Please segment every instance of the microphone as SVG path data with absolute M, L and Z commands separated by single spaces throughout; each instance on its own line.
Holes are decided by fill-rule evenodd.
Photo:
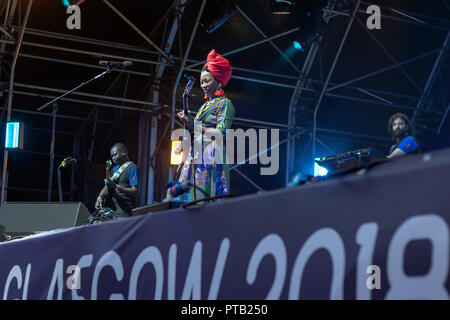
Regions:
M 77 163 L 76 159 L 72 157 L 68 157 L 64 159 L 61 164 L 61 167 L 66 167 L 75 163 Z
M 117 61 L 100 61 L 99 64 L 105 66 L 109 68 L 119 66 L 123 67 L 123 68 L 132 66 L 134 64 L 130 61 L 119 62 Z
M 186 86 L 186 87 L 189 92 L 192 88 L 195 82 L 195 77 L 188 75 L 184 74 L 184 79 L 185 77 L 188 81 L 187 85 Z
M 188 79 L 189 80 L 194 80 L 195 82 L 195 77 L 192 76 L 187 74 L 184 74 L 184 78 Z

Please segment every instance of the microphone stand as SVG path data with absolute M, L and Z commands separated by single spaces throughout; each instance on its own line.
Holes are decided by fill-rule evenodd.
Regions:
M 59 197 L 59 201 L 62 202 L 63 202 L 63 197 L 61 181 L 61 173 L 60 168 L 61 170 L 61 165 L 59 165 L 57 169 L 58 186 Z
M 51 201 L 52 186 L 53 174 L 53 163 L 54 149 L 54 145 L 56 118 L 56 113 L 58 105 L 55 103 L 64 97 L 77 90 L 85 86 L 91 82 L 98 79 L 102 78 L 113 70 L 111 66 L 107 66 L 107 69 L 93 78 L 87 81 L 82 83 L 76 87 L 67 92 L 62 95 L 55 98 L 51 101 L 46 103 L 37 109 L 38 112 L 50 105 L 54 105 L 53 113 L 52 132 L 52 136 L 50 146 L 51 146 L 50 155 L 50 167 L 49 180 L 48 197 L 48 201 Z M 58 170 L 58 179 L 60 179 L 59 174 L 59 167 Z M 60 193 L 60 201 L 62 201 L 62 196 Z
M 64 159 L 58 167 L 57 170 L 58 185 L 59 201 L 62 202 L 63 202 L 63 196 L 61 178 L 61 167 L 66 167 L 75 163 L 76 163 L 76 159 L 74 159 L 70 157 L 69 157 L 65 159 Z M 67 163 L 66 161 L 67 159 Z
M 102 78 L 113 70 L 111 66 L 108 66 L 106 70 L 100 74 L 99 74 L 93 78 L 87 81 L 82 83 L 76 87 L 49 102 L 48 102 L 37 109 L 37 111 L 41 111 L 42 110 L 48 106 L 59 100 L 73 92 L 85 86 L 91 82 L 98 79 Z

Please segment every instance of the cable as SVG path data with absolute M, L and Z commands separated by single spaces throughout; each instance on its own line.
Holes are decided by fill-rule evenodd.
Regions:
M 215 196 L 207 198 L 196 200 L 190 202 L 182 205 L 182 208 L 187 208 L 197 203 L 204 201 L 209 201 L 224 198 L 231 198 L 239 196 L 240 195 L 232 195 L 226 194 L 228 195 Z

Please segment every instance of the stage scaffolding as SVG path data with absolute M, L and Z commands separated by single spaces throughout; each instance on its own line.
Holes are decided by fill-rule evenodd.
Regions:
M 141 169 L 141 189 L 139 204 L 144 205 L 161 199 L 154 199 L 155 185 L 155 165 L 157 153 L 161 145 L 157 138 L 161 116 L 171 119 L 162 131 L 165 137 L 179 124 L 175 117 L 180 80 L 184 72 L 199 73 L 204 62 L 190 58 L 190 50 L 195 39 L 199 23 L 206 1 L 174 0 L 156 28 L 164 24 L 164 41 L 160 46 L 132 23 L 133 17 L 127 17 L 107 0 L 102 0 L 106 8 L 112 11 L 144 40 L 143 46 L 138 46 L 36 29 L 27 26 L 27 19 L 33 7 L 33 0 L 3 0 L 0 5 L 0 71 L 9 82 L 0 84 L 8 98 L 3 108 L 7 121 L 11 118 L 11 112 L 23 113 L 36 117 L 52 117 L 52 128 L 29 128 L 33 130 L 51 131 L 53 141 L 58 134 L 74 135 L 74 153 L 80 153 L 79 140 L 88 124 L 92 126 L 89 153 L 83 156 L 91 163 L 96 137 L 97 126 L 110 126 L 112 130 L 104 137 L 100 137 L 105 143 L 112 131 L 128 112 L 139 112 L 139 145 L 138 164 Z M 296 155 L 300 149 L 312 146 L 312 154 L 300 153 L 312 160 L 316 155 L 316 144 L 333 151 L 323 140 L 326 135 L 333 135 L 347 139 L 355 139 L 381 145 L 387 145 L 391 142 L 387 138 L 320 127 L 316 119 L 324 97 L 332 98 L 390 107 L 395 112 L 406 110 L 413 112 L 413 122 L 417 130 L 429 130 L 439 133 L 447 117 L 450 106 L 443 91 L 441 103 L 435 103 L 430 97 L 448 54 L 450 31 L 450 21 L 382 6 L 382 18 L 405 24 L 421 26 L 431 33 L 443 34 L 445 39 L 441 47 L 432 49 L 421 55 L 398 62 L 376 37 L 368 31 L 367 41 L 375 41 L 391 61 L 392 65 L 341 83 L 331 82 L 334 69 L 339 62 L 343 47 L 349 44 L 347 38 L 352 29 L 359 25 L 365 29 L 366 9 L 372 3 L 359 0 L 355 1 L 356 5 L 345 10 L 336 9 L 336 0 L 330 0 L 323 12 L 323 18 L 328 24 L 331 19 L 342 19 L 348 23 L 339 45 L 335 50 L 333 64 L 323 80 L 313 79 L 308 75 L 316 59 L 321 59 L 320 45 L 326 33 L 312 45 L 303 66 L 296 66 L 272 40 L 291 35 L 299 29 L 295 28 L 277 34 L 267 35 L 240 6 L 236 6 L 236 12 L 244 18 L 248 26 L 260 35 L 260 39 L 246 45 L 221 54 L 228 57 L 266 43 L 270 44 L 278 55 L 296 71 L 297 76 L 266 72 L 233 65 L 232 79 L 256 83 L 263 86 L 284 88 L 292 93 L 287 122 L 283 123 L 236 118 L 235 123 L 245 127 L 279 129 L 287 133 L 287 138 L 279 142 L 287 145 L 286 164 L 286 185 L 294 172 Z M 54 98 L 68 90 L 61 88 L 30 83 L 16 82 L 14 78 L 15 65 L 24 59 L 41 63 L 65 64 L 87 68 L 102 70 L 101 66 L 76 61 L 81 56 L 98 57 L 115 60 L 128 60 L 138 64 L 157 65 L 156 74 L 151 74 L 142 70 L 114 70 L 112 74 L 127 76 L 126 81 L 121 89 L 123 96 L 113 96 L 107 91 L 102 94 L 76 92 L 61 100 L 91 108 L 88 117 L 79 117 L 58 112 L 57 107 L 41 112 L 20 107 L 13 103 L 13 95 Z M 398 92 L 358 87 L 358 82 L 393 69 L 398 69 L 417 90 L 417 95 L 406 95 Z M 435 54 L 436 59 L 424 88 L 419 87 L 413 75 L 407 73 L 403 67 L 407 64 Z M 180 27 L 185 6 L 195 6 L 199 9 L 189 39 L 181 39 Z M 164 72 L 169 68 L 177 73 L 170 104 L 160 104 L 160 90 L 164 80 Z M 145 99 L 126 99 L 129 77 L 139 77 L 148 91 Z M 299 109 L 304 101 L 312 101 L 314 105 L 312 129 L 298 126 Z M 62 157 L 51 144 L 49 154 L 49 188 L 38 192 L 47 192 L 49 202 L 56 189 L 52 185 L 54 169 L 54 158 Z M 76 132 L 56 131 L 54 123 L 59 118 L 77 121 L 81 124 Z M 5 200 L 6 189 L 20 189 L 20 187 L 7 186 L 7 169 L 8 151 L 5 149 L 3 166 L 2 207 Z M 39 49 L 72 54 L 70 59 L 53 58 L 39 53 Z M 101 118 L 99 111 L 104 108 L 118 111 L 114 120 Z M 183 53 L 177 56 L 171 52 L 173 43 L 182 40 L 185 44 Z M 264 190 L 239 170 L 239 164 L 230 168 L 260 191 Z M 96 46 L 96 50 L 75 49 L 64 44 L 68 42 Z M 340 88 L 345 88 L 352 92 L 366 94 L 366 99 L 358 95 L 334 93 Z M 300 135 L 309 139 L 307 145 L 296 146 L 296 140 Z M 40 41 L 23 41 L 23 35 L 32 35 Z M 20 52 L 23 47 L 38 52 L 34 54 Z M 120 50 L 124 54 L 109 54 L 110 49 Z M 14 16 L 18 17 L 19 25 L 13 25 Z M 67 195 L 73 194 L 73 176 L 71 190 Z M 109 89 L 117 85 L 114 80 Z M 50 38 L 53 44 L 46 43 Z M 404 102 L 392 102 L 396 99 Z

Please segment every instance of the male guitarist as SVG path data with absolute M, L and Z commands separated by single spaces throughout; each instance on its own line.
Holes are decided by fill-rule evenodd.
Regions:
M 114 165 L 111 172 L 112 176 L 109 180 L 105 180 L 105 185 L 98 197 L 95 206 L 96 209 L 110 209 L 115 217 L 122 217 L 131 216 L 131 210 L 136 207 L 136 199 L 139 191 L 138 176 L 138 171 L 136 165 L 130 161 L 129 162 L 127 147 L 122 143 L 117 143 L 112 146 L 110 152 L 112 161 Z

